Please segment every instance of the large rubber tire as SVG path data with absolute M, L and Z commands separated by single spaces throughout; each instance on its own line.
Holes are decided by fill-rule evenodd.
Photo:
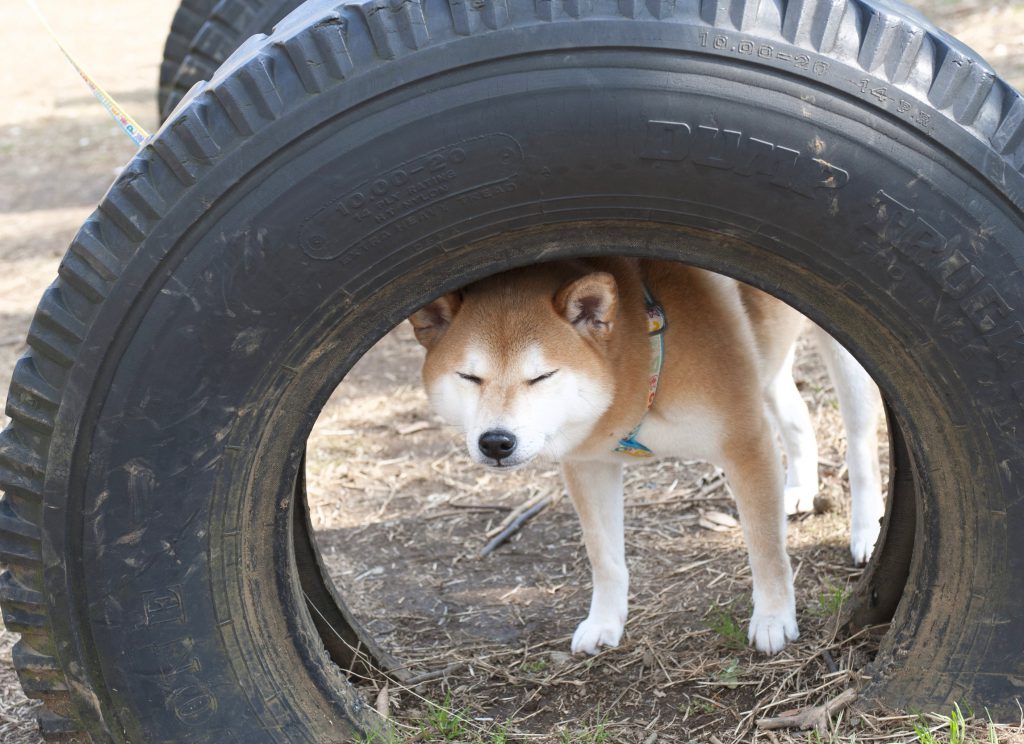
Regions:
M 174 80 L 188 53 L 193 40 L 202 25 L 208 19 L 213 7 L 214 0 L 183 0 L 173 18 L 170 31 L 164 49 L 160 70 L 158 92 L 158 112 L 162 120 L 166 117 L 168 97 L 174 89 Z
M 303 445 L 320 406 L 356 358 L 411 310 L 438 293 L 503 268 L 561 256 L 620 253 L 679 259 L 739 277 L 791 301 L 850 347 L 880 382 L 905 442 L 894 498 L 913 499 L 916 536 L 907 584 L 865 695 L 893 705 L 935 709 L 955 701 L 1011 718 L 1024 691 L 1024 500 L 1020 498 L 1024 339 L 1024 101 L 971 52 L 902 7 L 865 0 L 448 0 L 368 0 L 358 5 L 308 2 L 267 37 L 248 41 L 140 151 L 75 239 L 31 326 L 29 354 L 17 365 L 7 409 L 12 421 L 0 439 L 0 554 L 9 567 L 0 584 L 7 627 L 23 634 L 14 656 L 25 690 L 47 702 L 42 724 L 49 735 L 120 741 L 336 741 L 368 721 L 359 696 L 335 666 L 304 600 L 294 534 Z
M 245 40 L 258 33 L 269 33 L 275 24 L 300 5 L 303 0 L 184 0 L 174 18 L 164 52 L 158 92 L 158 109 L 161 120 L 165 119 L 194 85 L 213 76 L 216 70 Z

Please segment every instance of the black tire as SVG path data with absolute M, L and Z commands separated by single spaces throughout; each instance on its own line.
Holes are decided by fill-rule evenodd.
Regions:
M 159 78 L 158 95 L 158 112 L 163 120 L 168 110 L 166 106 L 168 97 L 174 88 L 174 80 L 187 54 L 192 41 L 202 25 L 208 19 L 215 0 L 183 0 L 173 18 L 171 28 L 164 49 Z
M 915 500 L 916 532 L 908 581 L 865 695 L 897 706 L 936 709 L 956 701 L 1015 718 L 1024 678 L 1024 502 L 1020 499 L 1024 328 L 1024 101 L 978 57 L 901 6 L 864 0 L 706 1 L 571 0 L 367 1 L 355 6 L 313 1 L 279 24 L 273 36 L 246 42 L 131 162 L 75 239 L 31 326 L 29 353 L 16 368 L 7 409 L 12 421 L 0 439 L 0 554 L 9 567 L 0 584 L 5 623 L 23 635 L 14 656 L 25 690 L 45 701 L 44 732 L 99 741 L 335 741 L 368 722 L 360 698 L 332 662 L 304 602 L 292 534 L 303 443 L 322 403 L 354 359 L 429 297 L 489 273 L 547 257 L 620 252 L 684 260 L 737 276 L 789 300 L 855 351 L 881 385 L 907 443 L 893 498 Z
M 303 0 L 182 0 L 182 4 L 175 16 L 165 48 L 161 69 L 158 97 L 158 110 L 161 120 L 165 119 L 194 85 L 213 76 L 216 70 L 245 40 L 258 33 L 269 33 L 275 24 L 301 4 Z

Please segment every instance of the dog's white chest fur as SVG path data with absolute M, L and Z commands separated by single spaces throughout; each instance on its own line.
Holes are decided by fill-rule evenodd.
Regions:
M 718 465 L 723 442 L 723 420 L 713 409 L 691 404 L 671 406 L 666 411 L 651 410 L 643 417 L 640 429 L 634 438 L 652 452 L 652 458 L 646 458 L 615 451 L 610 446 L 605 456 L 599 458 L 610 462 L 627 463 L 669 457 L 691 460 L 705 460 Z M 596 459 L 600 454 L 596 452 L 587 452 L 587 459 Z

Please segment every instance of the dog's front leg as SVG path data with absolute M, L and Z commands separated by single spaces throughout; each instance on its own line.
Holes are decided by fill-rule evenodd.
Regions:
M 615 647 L 619 643 L 627 617 L 628 573 L 625 563 L 622 470 L 621 464 L 595 461 L 565 461 L 562 467 L 565 483 L 581 522 L 585 545 L 592 569 L 593 591 L 589 616 L 577 627 L 572 640 L 571 649 L 573 653 L 596 654 L 601 646 Z
M 788 640 L 795 640 L 799 635 L 796 618 L 792 571 L 785 546 L 786 534 L 786 519 L 783 502 L 783 480 L 779 455 L 774 445 L 772 432 L 766 420 L 755 420 L 742 437 L 735 440 L 726 448 L 724 468 L 735 496 L 750 560 L 753 589 L 753 612 L 750 624 L 748 639 L 758 650 L 770 654 L 778 653 Z

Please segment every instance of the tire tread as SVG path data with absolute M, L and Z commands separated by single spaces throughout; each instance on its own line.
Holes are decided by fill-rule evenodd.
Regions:
M 159 219 L 222 158 L 288 110 L 350 78 L 430 46 L 466 37 L 496 33 L 512 25 L 567 23 L 610 15 L 643 23 L 689 23 L 785 39 L 808 50 L 833 56 L 912 91 L 923 85 L 923 95 L 936 110 L 965 126 L 984 125 L 975 130 L 1014 171 L 1024 169 L 1024 100 L 979 58 L 943 33 L 867 0 L 694 0 L 566 0 L 451 0 L 430 9 L 444 8 L 445 16 L 427 14 L 420 0 L 364 0 L 353 5 L 314 0 L 284 19 L 270 37 L 256 37 L 231 54 L 246 15 L 241 1 L 185 0 L 175 19 L 165 56 L 176 60 L 186 38 L 190 45 L 175 76 L 165 112 L 184 99 L 193 105 L 179 108 L 124 172 L 73 241 L 56 280 L 44 296 L 29 330 L 29 348 L 16 373 L 8 409 L 13 421 L 0 437 L 0 484 L 6 493 L 0 504 L 0 559 L 8 568 L 0 577 L 0 606 L 9 629 L 24 634 L 14 662 L 28 691 L 46 701 L 38 716 L 44 737 L 56 741 L 88 736 L 77 715 L 55 646 L 42 579 L 43 558 L 39 535 L 44 475 L 55 419 L 63 395 L 67 368 L 73 365 L 97 313 L 126 264 Z M 192 74 L 210 74 L 210 82 L 192 87 Z M 170 85 L 162 71 L 162 90 Z M 214 73 L 213 63 L 225 61 Z
M 174 90 L 174 80 L 186 57 L 192 40 L 212 11 L 214 0 L 183 0 L 172 21 L 171 29 L 164 49 L 159 78 L 158 111 L 167 111 L 167 100 Z

